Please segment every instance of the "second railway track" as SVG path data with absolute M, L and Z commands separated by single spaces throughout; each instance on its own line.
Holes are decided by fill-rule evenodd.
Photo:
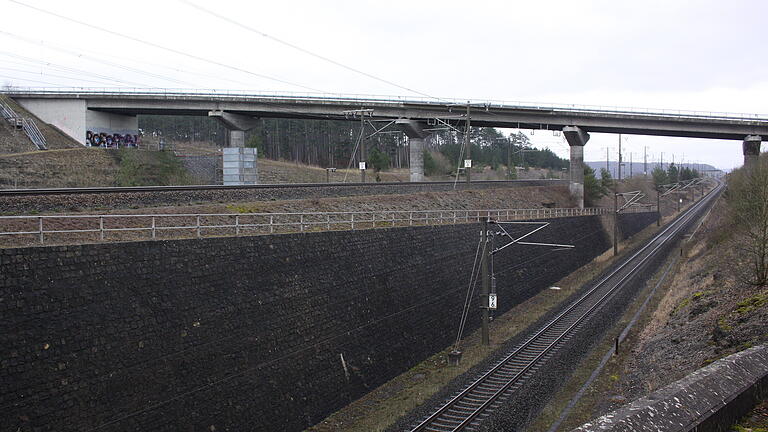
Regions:
M 555 351 L 572 337 L 601 306 L 635 276 L 666 246 L 694 221 L 719 193 L 723 186 L 719 185 L 631 255 L 625 258 L 582 295 L 521 344 L 514 348 L 486 372 L 440 406 L 437 410 L 409 429 L 412 432 L 452 432 L 477 430 L 481 423 L 495 411 L 526 382 Z

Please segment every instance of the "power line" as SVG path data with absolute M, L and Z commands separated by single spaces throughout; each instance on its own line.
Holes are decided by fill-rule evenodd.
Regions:
M 52 16 L 84 26 L 90 29 L 98 30 L 111 35 L 120 37 L 155 48 L 200 61 L 255 76 L 260 78 L 282 83 L 301 88 L 315 92 L 323 92 L 323 91 L 299 84 L 254 72 L 241 68 L 205 58 L 194 54 L 189 53 L 141 39 L 99 26 L 92 23 L 88 23 L 47 10 L 21 2 L 17 0 L 7 0 L 13 3 Z
M 79 51 L 74 51 L 59 45 L 43 40 L 36 40 L 0 30 L 0 34 L 31 44 L 62 52 L 78 58 L 84 58 L 92 62 L 109 65 L 126 70 L 169 81 L 176 82 L 193 87 L 197 87 L 198 85 L 159 74 L 113 62 L 93 57 L 96 56 L 103 56 L 110 57 L 114 59 L 152 66 L 171 71 L 175 73 L 195 76 L 205 78 L 221 80 L 248 86 L 250 83 L 222 76 L 216 76 L 191 70 L 188 68 L 182 69 L 137 58 L 129 58 L 118 56 L 113 53 L 107 53 L 90 50 L 82 50 L 82 52 L 90 53 L 91 55 L 84 54 Z
M 49 85 L 55 87 L 59 86 L 59 84 L 57 83 L 53 83 L 45 81 L 34 80 L 25 78 L 22 78 L 14 76 L 0 75 L 0 78 L 3 78 L 13 80 L 19 80 L 29 82 L 33 82 L 33 83 Z
M 49 73 L 45 72 L 32 71 L 14 68 L 4 67 L 0 67 L 0 70 L 10 71 L 29 74 L 41 76 L 46 76 L 55 78 L 59 78 L 76 81 L 92 83 L 104 85 L 104 81 L 120 82 L 120 81 L 108 79 L 100 78 L 96 78 L 103 81 L 98 81 L 80 78 L 81 77 L 74 77 Z
M 319 54 L 313 52 L 293 44 L 270 35 L 259 30 L 203 7 L 189 0 L 178 0 L 191 7 L 246 30 L 255 33 L 308 55 L 319 59 L 356 73 L 415 94 L 434 99 L 438 98 L 379 77 L 344 64 Z
M 155 78 L 187 85 L 191 86 L 195 86 L 194 84 L 173 78 L 154 73 L 113 62 L 97 58 L 53 44 L 40 40 L 36 40 L 28 38 L 8 32 L 0 30 L 0 35 L 20 40 L 26 43 L 40 46 L 62 52 L 81 59 L 122 69 L 127 71 L 145 75 Z
M 100 79 L 124 84 L 145 86 L 145 84 L 121 80 L 89 71 L 62 65 L 42 60 L 40 60 L 7 52 L 0 51 L 0 55 L 15 58 L 24 61 L 50 67 L 54 69 L 58 69 L 59 71 L 80 74 Z

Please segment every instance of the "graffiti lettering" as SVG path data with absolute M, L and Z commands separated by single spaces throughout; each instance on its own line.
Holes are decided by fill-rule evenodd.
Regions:
M 110 148 L 131 147 L 137 147 L 140 142 L 140 136 L 137 134 L 126 134 L 102 132 L 98 132 L 86 131 L 86 144 L 90 146 Z

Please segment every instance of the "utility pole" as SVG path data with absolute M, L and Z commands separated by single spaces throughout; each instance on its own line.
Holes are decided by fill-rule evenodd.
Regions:
M 482 343 L 485 347 L 490 345 L 489 338 L 489 299 L 490 287 L 489 262 L 492 252 L 488 240 L 488 216 L 483 219 L 483 229 L 481 236 L 482 251 L 483 251 L 481 263 L 482 285 L 480 296 L 480 300 L 482 311 L 482 326 L 481 333 Z
M 512 166 L 512 139 L 508 137 L 508 150 L 507 177 L 509 179 L 511 179 L 512 175 L 511 175 L 513 167 Z
M 631 179 L 633 176 L 633 154 L 634 153 L 630 152 L 630 174 L 629 178 Z
M 618 166 L 617 170 L 618 174 L 617 178 L 620 182 L 621 180 L 621 166 L 622 162 L 621 143 L 621 134 L 619 134 L 618 151 Z
M 471 155 L 470 132 L 470 105 L 469 100 L 467 104 L 466 119 L 466 124 L 465 141 L 467 160 L 469 160 L 469 167 L 465 166 L 466 174 L 466 182 L 467 184 L 471 183 Z
M 614 256 L 618 255 L 618 193 L 614 192 L 614 210 L 613 233 L 613 248 Z
M 610 173 L 609 158 L 609 147 L 606 147 L 606 170 L 609 174 Z
M 647 146 L 645 146 L 644 149 L 644 158 L 643 167 L 644 176 L 648 177 L 647 176 Z
M 660 191 L 661 190 L 657 189 L 657 227 L 661 226 L 660 225 L 661 216 L 660 201 Z
M 360 147 L 360 162 L 361 180 L 362 184 L 366 182 L 366 149 L 364 133 L 365 125 L 365 112 L 361 109 L 360 113 L 361 119 L 361 124 Z

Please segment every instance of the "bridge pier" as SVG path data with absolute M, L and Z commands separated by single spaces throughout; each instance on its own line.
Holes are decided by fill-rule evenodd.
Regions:
M 251 117 L 219 110 L 213 110 L 208 113 L 209 117 L 217 118 L 227 129 L 228 131 L 227 143 L 228 147 L 238 148 L 245 147 L 245 131 L 255 128 L 258 124 L 258 119 Z
M 570 147 L 569 189 L 572 197 L 576 199 L 580 208 L 584 208 L 584 146 L 590 137 L 588 133 L 578 126 L 564 126 L 563 133 Z
M 743 144 L 744 166 L 746 171 L 753 171 L 757 167 L 761 148 L 761 136 L 757 135 L 749 135 L 744 139 Z
M 398 119 L 395 124 L 405 133 L 409 140 L 409 160 L 410 182 L 419 182 L 424 180 L 424 164 L 423 160 L 424 140 L 431 133 L 424 130 L 424 123 L 407 119 Z
M 222 157 L 223 185 L 250 185 L 259 183 L 257 160 L 257 150 L 253 148 L 245 148 L 245 131 L 255 128 L 258 124 L 258 119 L 220 110 L 215 110 L 208 113 L 209 117 L 215 117 L 226 127 L 228 132 L 226 148 L 222 149 Z

